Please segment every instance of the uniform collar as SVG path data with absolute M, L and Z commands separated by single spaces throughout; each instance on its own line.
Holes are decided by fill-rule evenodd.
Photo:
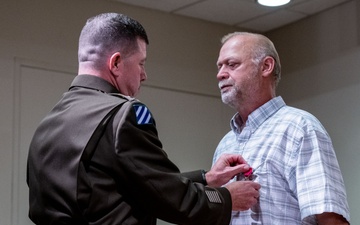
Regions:
M 99 77 L 91 75 L 81 74 L 82 75 L 77 75 L 74 79 L 69 90 L 73 88 L 74 87 L 79 87 L 88 88 L 96 90 L 107 93 L 119 93 L 119 92 L 115 87 L 105 80 Z

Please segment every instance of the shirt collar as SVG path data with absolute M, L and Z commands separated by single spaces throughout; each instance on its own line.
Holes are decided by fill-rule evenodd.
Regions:
M 286 105 L 284 101 L 281 96 L 280 96 L 273 98 L 255 110 L 248 116 L 248 120 L 246 122 L 245 126 L 250 128 L 252 132 L 256 130 L 259 126 L 271 116 L 277 112 L 280 108 Z M 230 126 L 232 130 L 236 133 L 240 133 L 242 129 L 240 128 L 244 127 L 244 123 L 238 113 L 236 113 L 233 117 L 230 122 Z

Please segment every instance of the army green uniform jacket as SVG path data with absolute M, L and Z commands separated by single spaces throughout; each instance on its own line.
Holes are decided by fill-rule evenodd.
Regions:
M 231 196 L 226 188 L 211 188 L 204 185 L 200 170 L 184 174 L 169 160 L 158 137 L 154 118 L 146 106 L 137 100 L 120 95 L 116 89 L 103 79 L 88 75 L 79 75 L 74 80 L 69 90 L 42 121 L 34 134 L 29 150 L 27 176 L 30 198 L 29 218 L 36 224 L 62 224 L 125 225 L 156 224 L 156 218 L 177 224 L 212 225 L 229 224 L 231 212 Z

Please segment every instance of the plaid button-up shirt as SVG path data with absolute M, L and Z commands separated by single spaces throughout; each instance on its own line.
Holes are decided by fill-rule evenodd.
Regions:
M 248 120 L 243 125 L 237 113 L 231 120 L 231 130 L 220 142 L 214 154 L 213 163 L 217 160 L 222 153 L 240 153 L 253 169 L 256 176 L 255 181 L 261 184 L 259 203 L 249 210 L 240 212 L 233 212 L 231 224 L 238 225 L 255 225 L 259 224 L 278 225 L 316 224 L 315 215 L 325 212 L 334 212 L 344 216 L 350 222 L 349 209 L 343 179 L 333 147 L 329 136 L 319 121 L 312 115 L 302 110 L 287 106 L 281 97 L 276 97 L 257 109 L 249 115 Z M 234 178 L 231 182 L 238 178 Z

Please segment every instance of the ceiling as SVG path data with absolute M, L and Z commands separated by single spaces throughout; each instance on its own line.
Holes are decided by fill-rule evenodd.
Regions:
M 280 7 L 267 7 L 259 5 L 253 0 L 112 0 L 131 5 L 143 7 L 158 10 L 176 15 L 191 17 L 204 20 L 238 27 L 258 32 L 266 32 L 294 22 L 302 19 L 306 17 L 320 12 L 352 0 L 293 0 L 288 5 Z

